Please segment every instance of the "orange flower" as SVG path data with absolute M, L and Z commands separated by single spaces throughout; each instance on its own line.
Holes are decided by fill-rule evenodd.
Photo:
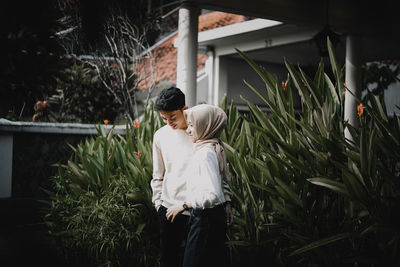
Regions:
M 358 116 L 361 118 L 363 113 L 363 109 L 367 108 L 360 103 L 357 107 Z
M 138 156 L 139 160 L 141 158 L 141 154 L 140 149 L 138 152 L 133 152 Z
M 136 129 L 138 129 L 140 125 L 140 122 L 138 120 L 134 120 L 134 125 Z
M 38 114 L 35 113 L 32 118 L 32 121 L 35 121 L 38 115 Z
M 38 100 L 34 106 L 34 110 L 36 111 L 41 110 L 43 110 L 50 106 L 50 105 L 45 99 L 43 102 L 39 100 L 39 102 Z
M 107 125 L 109 124 L 109 120 L 104 120 L 104 124 Z
M 34 110 L 36 111 L 42 109 L 42 101 L 37 101 L 35 105 L 34 106 Z
M 284 91 L 286 91 L 287 85 L 287 83 L 283 81 L 282 82 L 282 87 Z

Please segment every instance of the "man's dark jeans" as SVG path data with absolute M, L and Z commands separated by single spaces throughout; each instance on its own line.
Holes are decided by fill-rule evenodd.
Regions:
M 224 205 L 220 205 L 213 208 L 204 210 L 198 209 L 192 209 L 189 222 L 189 230 L 185 252 L 183 267 L 223 267 L 227 266 L 227 251 L 225 243 L 226 239 L 226 215 Z
M 182 267 L 184 248 L 184 244 L 186 240 L 187 231 L 187 227 L 189 216 L 180 214 L 176 217 L 173 223 L 167 219 L 165 215 L 167 210 L 168 209 L 161 205 L 158 211 L 158 216 L 160 231 L 160 248 L 161 252 L 160 261 L 160 267 Z

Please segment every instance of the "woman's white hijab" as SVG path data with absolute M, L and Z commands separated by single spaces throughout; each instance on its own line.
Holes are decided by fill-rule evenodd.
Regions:
M 223 144 L 219 137 L 226 126 L 227 122 L 227 116 L 224 111 L 220 108 L 212 105 L 204 104 L 200 104 L 189 109 L 185 111 L 186 117 L 187 122 L 193 124 L 193 130 L 192 134 L 195 140 L 195 150 L 196 150 L 204 146 L 212 146 L 216 152 L 219 166 L 220 172 L 223 178 L 230 180 L 229 174 L 227 166 L 226 155 Z

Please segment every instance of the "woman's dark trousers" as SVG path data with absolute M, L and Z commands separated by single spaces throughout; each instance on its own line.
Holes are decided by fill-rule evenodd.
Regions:
M 213 208 L 201 210 L 202 209 L 192 209 L 189 222 L 189 230 L 184 257 L 184 267 L 227 267 L 227 249 L 225 244 L 226 240 L 226 215 L 224 205 L 219 205 Z

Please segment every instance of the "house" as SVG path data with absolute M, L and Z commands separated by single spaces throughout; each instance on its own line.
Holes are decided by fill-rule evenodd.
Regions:
M 178 49 L 176 45 L 176 40 L 178 36 L 178 32 L 177 29 L 157 42 L 150 48 L 154 63 L 153 62 L 156 79 L 156 83 L 154 92 L 152 92 L 152 96 L 156 96 L 162 89 L 172 86 L 176 86 L 177 82 L 177 57 Z M 211 12 L 205 11 L 199 18 L 198 32 L 203 32 L 251 20 L 252 18 L 241 15 L 215 11 Z M 199 83 L 204 85 L 205 70 L 207 55 L 205 48 L 197 53 L 197 70 L 199 74 Z M 200 89 L 198 98 L 201 103 L 207 100 L 204 92 L 208 88 L 205 88 L 201 90 Z M 141 86 L 142 90 L 149 88 L 152 81 L 148 78 Z M 146 98 L 147 92 L 139 91 L 138 94 L 138 98 L 142 100 Z
M 251 82 L 254 87 L 261 89 L 265 86 L 259 77 L 237 53 L 235 48 L 239 49 L 283 81 L 287 79 L 287 72 L 284 63 L 284 57 L 295 65 L 300 65 L 304 70 L 312 72 L 321 60 L 320 50 L 316 38 L 327 29 L 318 25 L 299 25 L 260 18 L 248 17 L 242 15 L 215 11 L 200 14 L 198 21 L 196 76 L 196 85 L 195 96 L 192 105 L 205 102 L 218 105 L 224 95 L 235 102 L 239 109 L 247 109 L 241 96 L 262 107 L 264 103 L 244 84 L 243 80 Z M 159 86 L 153 96 L 162 89 L 169 86 L 179 84 L 178 78 L 179 74 L 177 64 L 179 40 L 174 32 L 172 35 L 153 46 L 156 70 L 158 74 L 157 81 Z M 368 37 L 363 45 L 363 61 L 366 62 L 389 58 L 396 55 L 395 48 L 396 46 L 390 43 L 385 43 L 379 53 L 375 49 L 379 42 L 373 38 Z M 344 66 L 346 59 L 346 34 L 336 34 L 337 39 L 336 52 L 339 62 Z M 395 111 L 395 105 L 400 103 L 400 95 L 393 88 L 387 92 L 390 112 Z M 325 43 L 326 35 L 322 35 L 319 40 Z M 329 65 L 328 57 L 322 57 L 325 62 Z M 183 90 L 187 90 L 185 86 L 178 85 Z

